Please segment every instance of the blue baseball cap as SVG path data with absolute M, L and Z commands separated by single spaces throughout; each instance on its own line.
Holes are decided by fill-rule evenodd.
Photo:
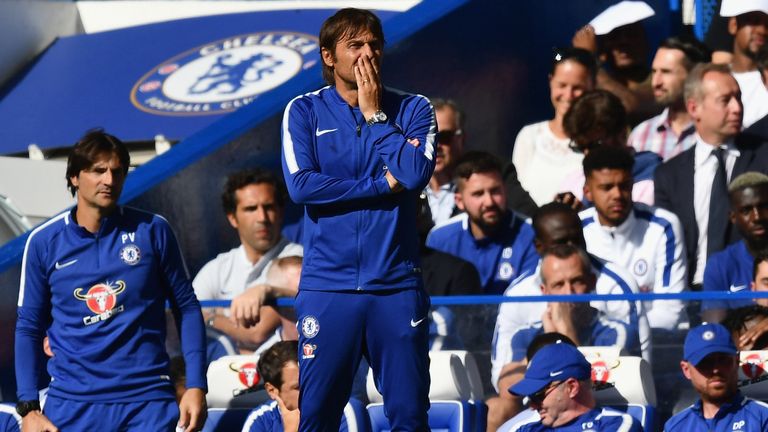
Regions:
M 714 353 L 722 353 L 734 355 L 738 352 L 734 344 L 730 333 L 725 327 L 720 324 L 714 323 L 706 323 L 692 329 L 687 334 L 684 345 L 684 360 L 696 366 L 708 355 Z
M 531 360 L 522 380 L 508 389 L 509 392 L 520 396 L 529 396 L 539 391 L 551 382 L 564 380 L 572 377 L 580 380 L 591 378 L 591 365 L 577 348 L 569 344 L 559 342 L 545 346 L 538 351 Z

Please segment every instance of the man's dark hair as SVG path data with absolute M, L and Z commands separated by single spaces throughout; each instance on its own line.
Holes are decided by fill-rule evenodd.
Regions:
M 464 154 L 457 162 L 454 171 L 454 179 L 456 183 L 457 190 L 461 190 L 465 181 L 469 179 L 473 174 L 484 173 L 498 173 L 501 177 L 502 167 L 501 163 L 497 157 L 490 153 L 482 151 L 471 151 Z
M 94 129 L 86 132 L 84 136 L 71 148 L 68 158 L 66 172 L 67 186 L 73 196 L 75 196 L 77 189 L 72 182 L 70 178 L 78 176 L 81 171 L 89 169 L 103 153 L 113 154 L 117 156 L 120 162 L 124 175 L 127 175 L 130 164 L 130 155 L 124 143 L 114 136 L 107 133 L 102 129 Z
M 566 335 L 556 332 L 549 332 L 537 335 L 529 344 L 526 351 L 526 358 L 529 362 L 539 350 L 545 346 L 557 343 L 564 343 L 573 346 L 577 345 Z
M 257 371 L 265 383 L 269 383 L 279 389 L 283 383 L 282 370 L 285 365 L 290 362 L 296 362 L 298 365 L 298 341 L 281 341 L 276 343 L 260 355 L 257 367 Z
M 563 120 L 563 126 L 566 133 L 571 140 L 579 146 L 594 142 L 599 143 L 610 139 L 622 133 L 626 133 L 627 125 L 627 116 L 626 111 L 619 98 L 609 91 L 599 89 L 586 92 L 572 103 Z
M 585 177 L 589 177 L 593 171 L 605 169 L 613 169 L 625 171 L 631 175 L 634 163 L 634 158 L 627 147 L 597 146 L 589 151 L 582 161 L 584 173 Z
M 751 321 L 759 318 L 768 319 L 768 308 L 756 304 L 733 309 L 729 309 L 726 313 L 726 315 L 721 324 L 732 333 L 741 332 L 747 330 L 746 324 Z M 754 343 L 752 349 L 757 350 L 765 349 L 768 345 L 768 332 L 761 335 Z
M 561 260 L 569 258 L 572 256 L 577 255 L 581 262 L 583 271 L 587 274 L 591 271 L 592 265 L 591 260 L 586 251 L 576 245 L 568 244 L 553 244 L 546 248 L 541 255 L 541 262 L 543 263 L 544 259 L 549 256 L 553 256 Z M 543 271 L 544 267 L 540 265 L 540 279 L 546 284 L 546 279 Z
M 539 208 L 532 218 L 532 225 L 534 229 L 536 237 L 539 238 L 543 230 L 542 224 L 545 219 L 551 216 L 559 214 L 566 214 L 576 218 L 576 220 L 580 220 L 578 214 L 572 207 L 561 202 L 554 201 L 544 205 Z
M 592 53 L 582 48 L 565 47 L 563 48 L 553 48 L 553 54 L 552 63 L 550 71 L 550 75 L 554 75 L 557 66 L 567 61 L 573 61 L 581 65 L 586 68 L 593 83 L 595 82 L 598 68 L 598 64 L 597 61 Z
M 684 54 L 683 59 L 683 67 L 689 72 L 694 66 L 700 63 L 707 63 L 711 61 L 711 50 L 703 43 L 694 37 L 685 35 L 669 37 L 660 43 L 659 48 L 673 49 L 681 51 Z
M 757 274 L 759 265 L 764 262 L 768 262 L 768 251 L 759 251 L 755 257 L 753 263 L 753 267 L 752 280 L 757 282 Z
M 321 60 L 322 58 L 322 49 L 328 50 L 335 59 L 335 49 L 338 42 L 346 37 L 352 37 L 363 31 L 370 31 L 374 37 L 380 40 L 382 44 L 385 42 L 381 22 L 377 16 L 371 12 L 367 10 L 352 8 L 345 8 L 339 10 L 332 16 L 325 20 L 321 28 L 319 35 L 319 43 L 321 50 Z M 326 65 L 323 61 L 323 67 L 322 72 L 324 80 L 331 86 L 335 83 L 333 67 Z
M 260 168 L 245 170 L 234 173 L 228 176 L 221 198 L 222 202 L 222 206 L 226 214 L 235 214 L 237 205 L 236 191 L 252 184 L 268 184 L 273 186 L 275 195 L 274 198 L 276 203 L 279 207 L 284 208 L 287 194 L 284 184 L 277 175 L 268 170 Z

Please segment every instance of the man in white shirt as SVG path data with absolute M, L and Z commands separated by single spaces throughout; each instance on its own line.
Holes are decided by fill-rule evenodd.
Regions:
M 633 203 L 631 197 L 633 181 L 632 174 L 633 158 L 627 149 L 618 147 L 599 147 L 589 152 L 583 162 L 585 178 L 584 195 L 595 206 L 582 211 L 580 215 L 589 252 L 601 258 L 615 263 L 629 270 L 637 282 L 641 292 L 668 293 L 680 293 L 687 287 L 686 258 L 684 251 L 681 226 L 677 217 L 672 212 L 638 203 Z M 674 331 L 682 322 L 687 322 L 682 301 L 678 300 L 655 300 L 644 304 L 650 327 Z
M 263 168 L 231 174 L 228 178 L 222 197 L 222 204 L 230 225 L 237 230 L 241 245 L 219 255 L 204 266 L 192 282 L 198 300 L 233 300 L 229 313 L 209 312 L 204 315 L 209 326 L 230 336 L 241 346 L 254 349 L 270 337 L 280 322 L 280 317 L 273 308 L 262 305 L 270 298 L 292 294 L 281 292 L 284 288 L 266 284 L 269 269 L 275 259 L 290 256 L 303 256 L 302 245 L 291 243 L 281 235 L 284 206 L 287 194 L 284 187 L 277 176 Z M 246 324 L 250 326 L 257 322 L 261 323 L 255 327 L 245 328 Z
M 463 132 L 464 114 L 453 100 L 446 100 L 432 97 L 431 102 L 434 107 L 438 130 L 435 141 L 436 145 L 435 169 L 429 183 L 424 191 L 428 201 L 433 221 L 437 225 L 447 220 L 458 212 L 455 205 L 454 197 L 456 188 L 453 179 L 453 169 L 456 162 L 462 154 L 465 137 Z
M 688 267 L 689 279 L 693 285 L 701 285 L 707 257 L 740 238 L 728 218 L 728 199 L 727 186 L 730 179 L 748 171 L 766 172 L 768 168 L 768 148 L 761 140 L 746 134 L 740 134 L 742 115 L 741 92 L 727 65 L 702 64 L 697 66 L 690 72 L 685 85 L 685 96 L 687 109 L 694 121 L 696 129 L 696 143 L 693 147 L 659 166 L 655 173 L 655 204 L 672 212 L 677 216 L 683 228 Z
M 731 67 L 734 77 L 738 83 L 742 93 L 743 112 L 743 127 L 748 127 L 756 121 L 768 114 L 768 91 L 763 83 L 761 74 L 755 61 L 758 53 L 765 45 L 765 40 L 768 33 L 768 9 L 765 2 L 750 0 L 723 0 L 720 12 L 721 16 L 728 17 L 728 31 L 734 37 Z

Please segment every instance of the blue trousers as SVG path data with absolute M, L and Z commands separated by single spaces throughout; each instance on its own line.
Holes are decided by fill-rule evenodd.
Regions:
M 423 289 L 413 289 L 364 292 L 356 291 L 312 291 L 300 290 L 295 302 L 299 334 L 300 397 L 299 402 L 301 414 L 299 432 L 319 431 L 338 432 L 344 406 L 349 398 L 354 376 L 361 357 L 365 356 L 373 371 L 376 384 L 383 396 L 385 411 L 393 431 L 428 432 L 429 387 L 428 318 L 430 299 Z
M 62 432 L 99 431 L 174 432 L 179 418 L 179 409 L 174 399 L 119 403 L 103 403 L 85 402 L 55 397 L 49 394 L 46 400 L 43 411 L 45 416 Z

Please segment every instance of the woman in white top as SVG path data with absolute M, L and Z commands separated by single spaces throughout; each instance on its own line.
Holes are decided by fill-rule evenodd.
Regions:
M 549 76 L 550 96 L 555 118 L 525 126 L 517 136 L 513 150 L 513 162 L 516 167 L 519 181 L 539 206 L 552 201 L 557 193 L 564 176 L 575 169 L 580 169 L 583 155 L 575 152 L 569 147 L 570 141 L 563 129 L 563 119 L 572 102 L 584 92 L 594 88 L 597 64 L 592 54 L 585 50 L 576 48 L 555 49 L 551 72 Z

